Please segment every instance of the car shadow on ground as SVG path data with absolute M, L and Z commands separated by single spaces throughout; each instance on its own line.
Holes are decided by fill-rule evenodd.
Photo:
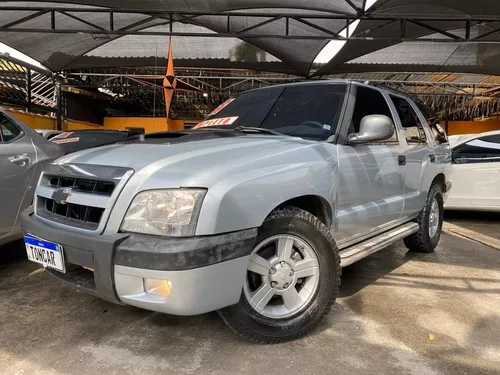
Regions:
M 444 215 L 445 221 L 476 222 L 482 222 L 495 224 L 500 222 L 500 212 L 492 212 L 472 211 L 446 210 Z
M 362 289 L 390 273 L 404 264 L 415 258 L 418 254 L 412 253 L 407 250 L 402 241 L 398 242 L 385 248 L 380 251 L 349 266 L 342 269 L 342 281 L 340 291 L 339 298 L 349 297 L 355 294 Z
M 0 268 L 3 266 L 7 266 L 11 263 L 16 263 L 27 259 L 24 245 L 21 239 L 17 241 L 12 242 L 0 246 Z

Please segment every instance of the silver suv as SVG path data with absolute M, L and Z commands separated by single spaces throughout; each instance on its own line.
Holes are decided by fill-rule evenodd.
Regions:
M 328 312 L 339 292 L 341 269 L 401 239 L 411 251 L 432 252 L 440 239 L 445 197 L 451 186 L 447 179 L 450 157 L 446 136 L 438 126 L 430 126 L 425 114 L 430 110 L 399 94 L 355 82 L 322 81 L 279 86 L 245 92 L 223 104 L 193 130 L 150 134 L 113 145 L 67 155 L 45 169 L 35 193 L 34 212 L 24 212 L 23 221 L 28 258 L 41 264 L 52 275 L 105 300 L 176 315 L 194 315 L 216 310 L 231 329 L 243 337 L 259 343 L 277 343 L 297 338 L 312 330 Z

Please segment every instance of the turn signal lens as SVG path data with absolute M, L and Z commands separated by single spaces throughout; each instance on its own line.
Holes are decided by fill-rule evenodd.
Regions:
M 144 289 L 146 293 L 155 295 L 160 296 L 165 298 L 170 296 L 172 287 L 172 284 L 170 280 L 166 280 L 150 279 L 144 278 Z

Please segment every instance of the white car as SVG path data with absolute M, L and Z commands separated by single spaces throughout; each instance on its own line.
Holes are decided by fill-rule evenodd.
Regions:
M 449 136 L 449 140 L 452 151 L 452 164 L 450 177 L 452 187 L 445 205 L 445 209 L 456 209 L 486 211 L 500 211 L 500 130 L 477 134 Z

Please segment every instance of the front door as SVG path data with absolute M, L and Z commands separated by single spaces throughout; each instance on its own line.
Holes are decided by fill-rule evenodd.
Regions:
M 338 227 L 335 235 L 339 246 L 360 240 L 364 237 L 395 225 L 400 218 L 403 206 L 402 194 L 404 183 L 404 167 L 400 158 L 404 150 L 398 139 L 398 133 L 395 126 L 394 136 L 383 142 L 355 145 L 339 145 L 339 184 L 337 204 L 337 211 Z M 392 114 L 385 98 L 379 90 L 359 85 L 356 89 L 356 100 L 347 134 L 358 132 L 360 123 L 362 118 L 369 115 L 385 115 L 393 119 Z
M 33 174 L 34 170 L 33 165 L 36 161 L 35 149 L 29 137 L 24 134 L 13 122 L 0 112 L 0 199 L 1 203 L 0 218 L 0 235 L 4 234 L 10 231 L 14 224 L 22 201 Z

